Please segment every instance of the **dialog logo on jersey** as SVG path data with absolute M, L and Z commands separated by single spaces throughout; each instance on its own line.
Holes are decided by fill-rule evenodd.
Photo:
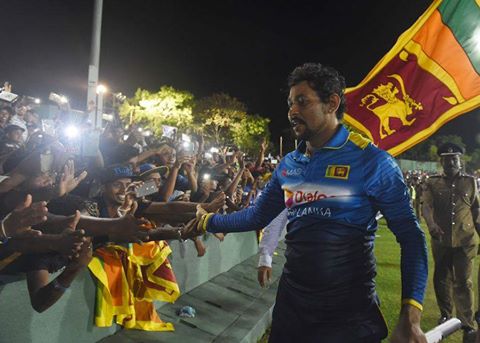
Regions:
M 298 190 L 292 191 L 284 187 L 285 206 L 288 208 L 298 205 L 302 204 L 316 201 L 327 198 L 332 198 L 336 195 L 329 194 L 325 194 L 324 192 L 316 190 L 312 191 L 306 190 Z

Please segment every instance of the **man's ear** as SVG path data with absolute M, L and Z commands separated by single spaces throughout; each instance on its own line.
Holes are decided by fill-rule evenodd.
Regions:
M 336 113 L 340 105 L 341 100 L 338 94 L 335 93 L 331 95 L 330 96 L 328 104 L 328 113 Z

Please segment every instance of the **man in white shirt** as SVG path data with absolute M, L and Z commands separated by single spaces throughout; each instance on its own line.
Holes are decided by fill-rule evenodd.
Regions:
M 261 287 L 266 288 L 271 280 L 272 272 L 272 257 L 282 234 L 286 228 L 288 222 L 287 213 L 287 209 L 285 209 L 264 229 L 262 238 L 259 244 L 259 252 L 260 254 L 258 266 L 258 280 Z

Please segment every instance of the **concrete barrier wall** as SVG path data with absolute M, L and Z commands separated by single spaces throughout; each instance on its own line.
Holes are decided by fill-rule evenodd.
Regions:
M 0 286 L 0 343 L 58 343 L 95 342 L 121 329 L 115 325 L 109 328 L 98 328 L 93 325 L 93 320 L 95 296 L 95 283 L 89 272 L 85 270 L 74 282 L 71 287 L 53 307 L 41 314 L 36 313 L 31 307 L 28 294 L 26 282 L 23 278 Z M 227 235 L 224 242 L 220 243 L 214 236 L 208 235 L 204 241 L 207 248 L 207 254 L 201 258 L 197 257 L 193 242 L 180 243 L 176 241 L 170 243 L 173 251 L 170 259 L 182 293 L 187 292 L 217 275 L 224 272 L 256 253 L 258 249 L 255 232 L 248 233 Z

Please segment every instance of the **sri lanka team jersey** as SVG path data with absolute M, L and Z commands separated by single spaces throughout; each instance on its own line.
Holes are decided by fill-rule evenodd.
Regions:
M 375 297 L 375 259 L 373 253 L 375 233 L 377 226 L 375 216 L 378 211 L 382 212 L 401 247 L 402 297 L 404 303 L 409 303 L 421 309 L 427 280 L 427 254 L 425 238 L 411 207 L 407 189 L 400 170 L 391 156 L 373 145 L 361 136 L 350 132 L 343 126 L 339 126 L 338 131 L 326 145 L 309 156 L 305 155 L 305 143 L 300 144 L 299 148 L 285 156 L 273 174 L 272 178 L 253 207 L 226 216 L 212 215 L 207 227 L 209 232 L 239 232 L 263 228 L 286 207 L 289 221 L 286 238 L 287 248 L 284 275 L 293 288 L 314 294 L 319 301 L 319 308 L 326 313 L 353 311 L 368 305 Z

